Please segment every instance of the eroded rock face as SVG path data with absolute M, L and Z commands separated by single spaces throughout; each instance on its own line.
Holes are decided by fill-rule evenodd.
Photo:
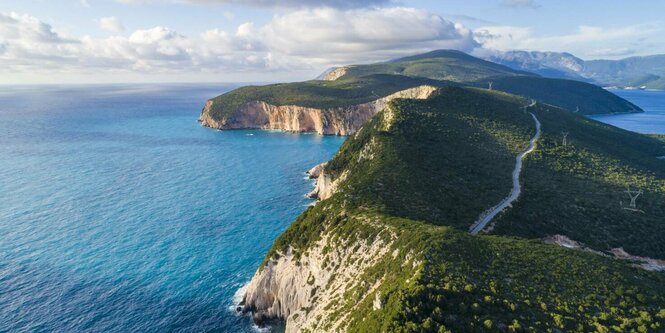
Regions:
M 345 75 L 347 72 L 348 67 L 339 67 L 334 69 L 328 73 L 323 77 L 323 80 L 332 81 L 336 80 Z
M 380 297 L 372 294 L 382 281 L 371 283 L 364 282 L 360 277 L 366 270 L 374 265 L 389 252 L 392 241 L 386 243 L 379 237 L 372 241 L 360 241 L 354 244 L 331 244 L 330 235 L 325 233 L 320 240 L 297 260 L 292 249 L 271 260 L 254 275 L 246 290 L 242 305 L 243 312 L 251 312 L 254 319 L 259 324 L 268 320 L 286 320 L 286 333 L 299 332 L 305 329 L 315 332 L 344 332 L 346 314 L 340 317 L 331 316 L 340 306 L 344 291 L 356 285 L 363 287 L 362 299 Z M 330 249 L 324 250 L 327 244 Z
M 323 169 L 327 163 L 328 162 L 324 162 L 315 166 L 305 173 L 309 176 L 310 179 L 315 179 L 319 177 Z
M 220 129 L 277 129 L 292 132 L 315 132 L 322 135 L 349 135 L 354 133 L 367 121 L 378 112 L 385 108 L 386 104 L 393 99 L 400 98 L 425 99 L 429 97 L 436 91 L 436 87 L 425 85 L 404 90 L 371 102 L 343 107 L 320 109 L 293 105 L 277 106 L 260 101 L 253 101 L 245 104 L 230 116 L 224 119 L 214 119 L 210 111 L 215 101 L 209 100 L 203 110 L 199 120 L 203 126 Z

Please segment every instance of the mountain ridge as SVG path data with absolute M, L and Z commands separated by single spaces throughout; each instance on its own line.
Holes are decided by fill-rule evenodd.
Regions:
M 600 59 L 596 60 L 583 60 L 567 52 L 517 51 L 488 51 L 478 52 L 481 58 L 507 66 L 514 69 L 530 71 L 546 77 L 573 79 L 609 87 L 609 86 L 632 89 L 652 89 L 661 90 L 665 89 L 665 55 L 636 56 L 615 60 Z
M 312 131 L 322 134 L 351 134 L 359 127 L 355 125 L 341 131 L 327 126 L 336 123 L 354 123 L 353 116 L 358 112 L 358 106 L 383 99 L 398 92 L 421 86 L 466 86 L 487 87 L 531 98 L 585 114 L 641 112 L 639 107 L 609 92 L 591 84 L 569 80 L 547 78 L 486 61 L 458 51 L 438 50 L 429 53 L 373 64 L 344 66 L 327 71 L 322 79 L 291 83 L 242 87 L 211 99 L 206 104 L 199 119 L 202 125 L 220 129 L 257 128 L 268 128 L 299 132 Z M 279 107 L 286 107 L 285 113 L 280 116 Z M 300 124 L 322 124 L 322 126 L 300 126 Z
M 605 232 L 631 253 L 665 255 L 659 243 L 665 232 L 656 216 L 661 216 L 665 197 L 661 162 L 655 158 L 664 153 L 661 139 L 627 132 L 543 103 L 529 109 L 542 121 L 543 136 L 537 139 L 535 151 L 524 159 L 524 192 L 510 210 L 499 215 L 493 234 L 472 236 L 466 231 L 480 213 L 504 197 L 509 188 L 516 155 L 526 148 L 535 130 L 532 117 L 521 110 L 526 99 L 502 92 L 466 87 L 443 87 L 426 99 L 394 99 L 346 141 L 335 156 L 318 170 L 320 176 L 338 184 L 331 195 L 308 209 L 277 239 L 246 290 L 240 309 L 260 323 L 276 319 L 286 321 L 286 332 L 531 332 L 554 331 L 579 332 L 620 330 L 660 331 L 665 325 L 665 275 L 632 266 L 630 261 L 611 259 L 608 254 L 614 244 L 600 242 L 579 226 L 608 218 L 596 208 L 605 206 L 605 194 L 576 203 L 594 214 L 566 222 L 568 204 L 559 205 L 559 196 L 550 197 L 540 186 L 557 190 L 557 183 L 574 184 L 582 171 L 599 174 L 588 179 L 595 184 L 620 188 L 623 182 L 645 187 L 651 198 L 639 204 L 650 219 L 638 223 L 649 228 L 630 238 L 625 228 L 634 221 L 607 219 Z M 525 230 L 538 230 L 544 222 L 550 224 L 557 235 L 570 234 L 603 255 L 544 243 L 539 235 L 523 235 Z M 627 165 L 601 167 L 587 162 L 620 155 Z M 618 217 L 639 216 L 620 207 L 618 193 L 611 192 L 612 210 L 608 214 L 625 214 Z M 558 144 L 561 128 L 569 128 L 575 135 L 565 149 Z M 539 166 L 549 156 L 564 158 L 557 169 Z M 545 208 L 553 218 L 542 222 L 531 219 L 531 214 Z M 580 189 L 582 194 L 596 189 L 586 182 Z M 516 211 L 526 213 L 528 220 L 510 215 Z M 611 137 L 612 147 L 596 146 Z M 577 157 L 569 152 L 588 152 Z M 560 196 L 571 196 L 562 190 Z M 540 222 L 532 228 L 529 222 Z

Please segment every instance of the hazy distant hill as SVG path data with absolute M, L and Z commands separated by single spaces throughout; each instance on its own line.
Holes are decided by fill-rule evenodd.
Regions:
M 630 87 L 652 89 L 665 89 L 665 55 L 658 55 L 639 57 L 632 57 L 619 60 L 582 60 L 569 53 L 547 52 L 507 51 L 509 52 L 494 52 L 483 55 L 484 59 L 516 69 L 533 72 L 547 77 L 558 78 L 566 78 L 590 82 L 605 86 Z

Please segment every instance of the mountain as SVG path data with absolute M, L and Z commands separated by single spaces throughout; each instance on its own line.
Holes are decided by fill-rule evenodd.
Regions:
M 585 61 L 568 53 L 514 51 L 502 52 L 495 51 L 491 52 L 484 52 L 481 57 L 487 60 L 501 64 L 517 70 L 529 71 L 546 77 L 571 79 L 594 83 L 604 86 L 612 86 L 627 88 L 665 89 L 665 55 L 657 55 L 641 57 L 634 57 L 618 60 L 591 60 Z
M 393 99 L 343 144 L 338 153 L 318 170 L 317 185 L 327 193 L 315 206 L 309 208 L 277 239 L 245 291 L 242 311 L 250 312 L 259 323 L 274 319 L 285 320 L 287 332 L 556 332 L 662 331 L 665 326 L 665 275 L 636 267 L 641 261 L 617 260 L 611 256 L 651 256 L 650 261 L 665 267 L 665 226 L 660 219 L 665 212 L 665 170 L 659 157 L 665 154 L 660 138 L 628 132 L 546 104 L 535 103 L 524 112 L 525 98 L 475 87 L 439 87 L 425 99 Z M 497 216 L 487 230 L 489 234 L 472 235 L 468 231 L 475 221 L 510 192 L 517 154 L 524 151 L 533 137 L 536 149 L 524 159 L 521 181 L 523 192 L 515 203 Z M 635 207 L 628 206 L 625 195 L 626 186 L 644 191 Z M 567 145 L 562 145 L 562 131 L 569 132 Z M 546 245 L 543 240 L 565 245 Z
M 654 56 L 634 57 L 618 60 L 594 60 L 585 62 L 585 74 L 590 78 L 599 82 L 607 82 L 608 85 L 623 86 L 629 86 L 634 80 L 642 78 L 650 77 L 650 80 L 642 82 L 640 87 L 651 89 L 665 89 L 665 80 L 661 79 L 665 76 L 665 55 L 652 55 Z
M 538 74 L 545 77 L 555 78 L 570 79 L 588 82 L 593 81 L 583 76 L 585 61 L 569 53 L 549 52 L 507 51 L 509 52 L 489 51 L 484 51 L 481 57 L 487 60 L 515 69 L 522 70 Z
M 354 65 L 341 67 L 327 75 L 329 79 L 332 74 L 336 80 L 364 76 L 372 74 L 384 74 L 403 75 L 413 77 L 423 77 L 438 80 L 444 80 L 456 82 L 467 82 L 485 80 L 496 77 L 515 76 L 534 76 L 534 74 L 522 71 L 518 71 L 511 68 L 477 58 L 460 51 L 452 50 L 437 50 L 426 53 L 392 60 L 387 62 L 367 65 Z
M 566 80 L 545 78 L 480 59 L 458 51 L 440 50 L 376 64 L 344 66 L 327 71 L 323 80 L 314 80 L 302 82 L 243 87 L 211 99 L 206 104 L 199 119 L 204 126 L 222 129 L 257 128 L 270 128 L 301 132 L 344 135 L 353 133 L 368 119 L 383 108 L 386 103 L 394 98 L 414 96 L 427 97 L 426 91 L 442 86 L 467 86 L 488 87 L 491 81 L 494 89 L 524 96 L 585 114 L 641 112 L 639 107 L 609 92 L 591 84 Z

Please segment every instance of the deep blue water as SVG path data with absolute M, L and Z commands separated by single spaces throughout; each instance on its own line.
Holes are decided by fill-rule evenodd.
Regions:
M 646 112 L 638 114 L 605 115 L 593 116 L 592 118 L 618 127 L 640 133 L 665 134 L 665 91 L 618 90 L 612 90 L 610 91 L 624 98 L 641 107 Z
M 0 87 L 0 332 L 169 332 L 251 332 L 249 318 L 235 315 L 231 309 L 235 292 L 249 280 L 274 240 L 310 202 L 302 196 L 311 189 L 312 183 L 303 179 L 303 170 L 332 157 L 344 138 L 262 131 L 217 131 L 200 127 L 196 120 L 204 101 L 232 86 L 126 86 Z

